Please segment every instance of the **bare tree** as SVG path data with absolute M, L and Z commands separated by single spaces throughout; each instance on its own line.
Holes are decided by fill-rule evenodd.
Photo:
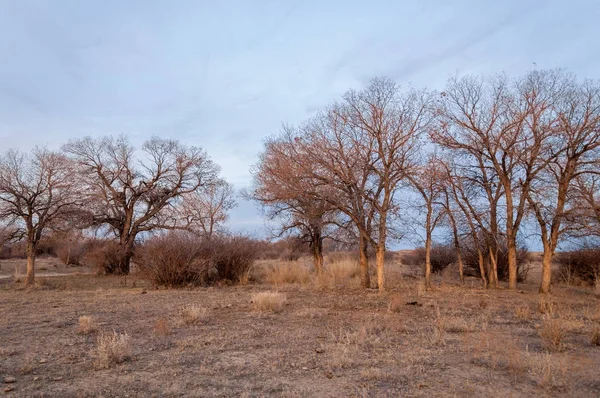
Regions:
M 13 238 L 24 238 L 26 242 L 27 268 L 26 285 L 34 285 L 35 277 L 35 262 L 37 245 L 47 229 L 57 226 L 79 211 L 81 202 L 72 164 L 64 155 L 41 148 L 36 148 L 29 155 L 14 150 L 10 150 L 0 158 L 0 219 L 4 220 Z
M 228 212 L 236 206 L 233 186 L 222 179 L 218 179 L 213 183 L 204 185 L 195 191 L 184 196 L 183 201 L 179 209 L 180 218 L 185 221 L 184 225 L 188 225 L 189 229 L 196 234 L 206 238 L 211 239 L 214 234 L 220 232 L 223 225 L 228 220 Z
M 539 226 L 543 245 L 542 274 L 540 293 L 549 293 L 551 284 L 551 262 L 561 237 L 568 229 L 565 223 L 571 210 L 568 198 L 574 193 L 575 183 L 580 176 L 598 172 L 598 159 L 600 155 L 600 84 L 589 81 L 578 83 L 573 76 L 562 74 L 555 79 L 544 73 L 538 73 L 530 76 L 524 83 L 531 93 L 552 93 L 550 104 L 540 116 L 553 121 L 553 132 L 550 145 L 551 151 L 546 155 L 549 160 L 542 176 L 535 181 L 527 197 Z
M 87 207 L 92 214 L 92 226 L 100 227 L 105 226 L 117 236 L 121 251 L 121 260 L 111 272 L 127 274 L 130 270 L 130 265 L 134 244 L 138 235 L 160 229 L 186 229 L 190 226 L 187 219 L 182 221 L 177 210 L 186 195 L 192 194 L 198 190 L 216 184 L 219 167 L 212 162 L 204 151 L 196 147 L 187 147 L 174 140 L 167 140 L 154 137 L 143 144 L 139 161 L 135 156 L 135 149 L 124 136 L 95 139 L 89 137 L 70 141 L 63 148 L 79 166 L 79 175 L 85 188 Z
M 421 197 L 423 203 L 412 207 L 421 207 L 425 216 L 425 220 L 423 224 L 425 231 L 425 286 L 428 290 L 431 286 L 431 253 L 433 234 L 436 227 L 445 215 L 443 198 L 444 186 L 444 170 L 440 161 L 435 154 L 431 154 L 423 164 L 415 168 L 407 177 L 413 187 Z
M 322 198 L 330 195 L 331 189 L 320 185 L 312 178 L 311 164 L 307 158 L 306 148 L 298 138 L 298 132 L 289 127 L 285 127 L 279 137 L 268 139 L 265 144 L 265 151 L 261 154 L 259 162 L 252 169 L 254 183 L 251 192 L 246 196 L 261 203 L 269 218 L 277 221 L 278 227 L 274 235 L 279 237 L 291 233 L 297 234 L 300 239 L 309 243 L 313 253 L 314 270 L 318 273 L 323 272 L 323 240 L 327 238 L 337 219 L 335 208 Z
M 376 250 L 377 279 L 379 291 L 385 290 L 384 259 L 389 227 L 388 221 L 397 211 L 396 195 L 400 184 L 406 177 L 407 170 L 416 162 L 421 135 L 427 130 L 432 118 L 430 110 L 431 96 L 429 92 L 409 90 L 404 92 L 392 81 L 385 79 L 373 79 L 367 88 L 359 92 L 351 91 L 344 96 L 342 102 L 333 106 L 329 110 L 307 126 L 307 143 L 312 150 L 308 150 L 310 164 L 314 165 L 313 175 L 316 181 L 335 189 L 336 194 L 326 199 L 352 221 L 359 233 L 359 244 L 361 255 L 361 280 L 365 286 L 368 282 L 368 263 L 366 257 L 366 244 L 371 244 Z

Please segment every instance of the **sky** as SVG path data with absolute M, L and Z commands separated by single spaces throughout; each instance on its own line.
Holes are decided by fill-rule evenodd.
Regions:
M 416 1 L 372 0 L 240 1 L 75 0 L 0 0 L 0 151 L 15 147 L 26 151 L 39 144 L 57 149 L 70 138 L 125 133 L 136 146 L 154 135 L 201 147 L 222 167 L 222 176 L 240 190 L 251 184 L 250 166 L 256 162 L 266 137 L 277 134 L 283 124 L 298 124 L 351 89 L 361 89 L 372 77 L 387 76 L 402 84 L 441 90 L 450 75 L 506 73 L 517 77 L 532 69 L 565 68 L 582 78 L 600 78 L 600 45 L 597 38 L 600 2 L 594 0 Z M 256 205 L 239 198 L 239 206 L 231 213 L 230 229 L 263 235 L 266 223 Z

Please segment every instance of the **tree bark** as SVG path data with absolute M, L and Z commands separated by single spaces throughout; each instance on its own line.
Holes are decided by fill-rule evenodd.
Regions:
M 361 235 L 359 238 L 359 250 L 360 268 L 361 286 L 365 288 L 370 288 L 370 284 L 369 265 L 367 251 L 368 248 L 366 239 Z
M 26 286 L 33 286 L 35 282 L 35 257 L 36 253 L 35 252 L 36 248 L 35 244 L 29 241 L 26 246 L 27 265 L 26 276 Z
M 485 271 L 483 255 L 480 249 L 479 248 L 477 249 L 478 255 L 478 262 L 481 276 L 482 282 L 484 289 L 488 287 L 488 281 L 486 277 L 486 273 Z
M 546 244 L 543 251 L 542 266 L 542 271 L 541 282 L 539 290 L 539 293 L 546 294 L 550 292 L 551 282 L 551 270 L 552 252 L 550 248 Z
M 377 276 L 378 288 L 379 292 L 384 292 L 385 290 L 385 240 L 381 240 L 377 246 L 376 258 L 377 272 Z
M 511 235 L 507 234 L 508 265 L 508 273 L 509 271 L 508 279 L 509 289 L 516 289 L 517 285 L 517 250 L 516 246 L 515 237 Z
M 431 248 L 432 242 L 431 232 L 427 230 L 426 234 L 425 249 L 425 288 L 428 289 L 431 287 Z
M 322 241 L 321 234 L 317 232 L 313 232 L 313 243 L 312 241 L 313 255 L 314 269 L 317 274 L 320 275 L 323 273 L 323 262 Z

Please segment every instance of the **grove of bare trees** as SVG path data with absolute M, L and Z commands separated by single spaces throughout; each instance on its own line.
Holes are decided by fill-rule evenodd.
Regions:
M 363 287 L 370 287 L 368 245 L 374 249 L 378 290 L 385 290 L 384 255 L 389 234 L 404 221 L 400 217 L 403 196 L 424 209 L 425 251 L 425 281 L 429 284 L 430 267 L 429 260 L 434 228 L 444 227 L 450 231 L 462 278 L 462 247 L 467 243 L 476 250 L 479 273 L 484 286 L 499 286 L 498 255 L 506 249 L 508 268 L 506 274 L 509 289 L 515 289 L 518 281 L 518 250 L 521 243 L 543 247 L 541 293 L 548 293 L 551 282 L 552 259 L 562 238 L 584 231 L 598 233 L 598 190 L 600 131 L 600 84 L 581 80 L 562 70 L 534 71 L 514 80 L 505 76 L 451 78 L 442 92 L 401 88 L 389 79 L 375 79 L 363 90 L 349 92 L 336 102 L 297 127 L 285 127 L 281 134 L 268 140 L 265 151 L 254 169 L 253 197 L 287 228 L 298 227 L 297 219 L 333 220 L 331 226 L 345 230 L 358 240 Z

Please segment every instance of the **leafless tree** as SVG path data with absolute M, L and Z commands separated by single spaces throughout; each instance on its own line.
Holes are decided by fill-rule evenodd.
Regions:
M 548 293 L 551 285 L 551 262 L 561 236 L 569 229 L 565 222 L 572 210 L 569 204 L 569 197 L 573 194 L 576 187 L 575 183 L 579 177 L 598 172 L 598 159 L 600 155 L 600 83 L 588 81 L 579 84 L 573 76 L 561 73 L 557 76 L 539 72 L 532 75 L 523 83 L 530 93 L 551 94 L 543 113 L 538 117 L 551 120 L 553 128 L 549 146 L 552 150 L 545 155 L 549 160 L 542 176 L 534 182 L 527 198 L 540 228 L 541 238 L 543 247 L 542 274 L 540 293 Z
M 116 266 L 114 272 L 125 274 L 129 273 L 134 244 L 139 234 L 161 229 L 186 229 L 190 226 L 186 220 L 182 220 L 177 210 L 186 195 L 194 194 L 197 190 L 216 184 L 219 169 L 202 149 L 195 147 L 187 147 L 174 140 L 151 138 L 142 145 L 139 161 L 135 155 L 135 149 L 124 136 L 95 139 L 88 137 L 71 141 L 62 148 L 78 165 L 78 174 L 86 193 L 86 206 L 92 214 L 92 225 L 97 227 L 106 226 L 118 237 L 122 260 Z
M 384 258 L 389 227 L 388 221 L 397 211 L 396 194 L 401 183 L 406 177 L 407 172 L 416 161 L 421 137 L 431 123 L 432 117 L 430 110 L 431 96 L 430 92 L 410 90 L 403 91 L 393 82 L 387 79 L 373 79 L 367 88 L 359 92 L 351 91 L 344 96 L 342 102 L 335 105 L 308 127 L 307 141 L 313 148 L 309 162 L 315 166 L 313 175 L 317 181 L 335 189 L 337 193 L 330 202 L 353 222 L 359 233 L 359 245 L 361 253 L 361 271 L 363 286 L 368 284 L 368 266 L 365 247 L 369 243 L 376 249 L 377 285 L 380 291 L 385 290 Z
M 200 187 L 195 191 L 183 196 L 183 201 L 179 209 L 179 218 L 185 221 L 184 225 L 188 225 L 188 228 L 197 235 L 210 239 L 212 238 L 214 234 L 220 232 L 223 225 L 227 220 L 229 211 L 235 207 L 236 203 L 234 197 L 235 192 L 232 185 L 221 179 L 217 179 L 214 183 L 204 185 Z
M 428 290 L 431 286 L 431 250 L 434 230 L 445 214 L 443 193 L 445 188 L 444 185 L 445 180 L 444 171 L 441 161 L 435 154 L 431 154 L 425 162 L 412 170 L 412 171 L 406 175 L 411 185 L 418 193 L 422 200 L 422 204 L 413 205 L 413 208 L 418 207 L 422 208 L 425 219 L 423 225 L 425 232 L 425 286 Z
M 80 209 L 81 201 L 72 163 L 64 155 L 42 148 L 37 148 L 27 154 L 14 150 L 10 150 L 0 158 L 0 217 L 6 224 L 13 238 L 24 238 L 26 242 L 27 268 L 26 282 L 28 286 L 34 284 L 35 274 L 36 247 L 46 230 L 64 223 L 71 216 L 76 214 Z
M 254 184 L 251 191 L 246 196 L 260 203 L 271 220 L 277 220 L 278 226 L 275 235 L 279 237 L 291 233 L 298 234 L 301 239 L 308 241 L 313 253 L 314 270 L 318 273 L 323 273 L 323 240 L 327 237 L 327 233 L 336 221 L 336 212 L 333 206 L 324 198 L 330 194 L 331 188 L 319 185 L 312 177 L 311 164 L 307 158 L 306 148 L 299 139 L 296 131 L 286 126 L 279 137 L 268 139 L 265 144 L 265 150 L 261 155 L 259 162 L 252 170 Z

